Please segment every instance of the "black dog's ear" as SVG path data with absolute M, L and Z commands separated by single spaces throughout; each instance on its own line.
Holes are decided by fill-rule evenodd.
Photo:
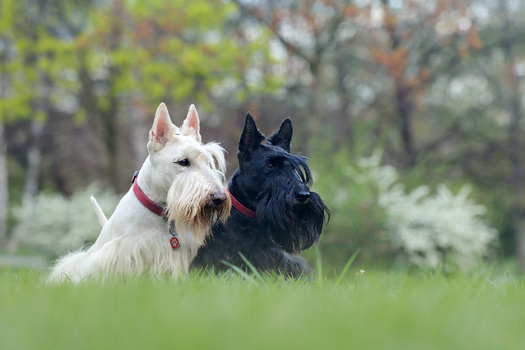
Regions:
M 278 130 L 268 137 L 268 141 L 273 145 L 277 146 L 283 149 L 289 153 L 290 151 L 290 147 L 293 131 L 292 122 L 290 118 L 286 118 L 283 122 Z
M 261 144 L 261 142 L 265 140 L 265 136 L 259 131 L 253 118 L 250 113 L 247 113 L 245 121 L 245 125 L 239 141 L 238 149 L 242 154 L 246 154 L 255 149 Z

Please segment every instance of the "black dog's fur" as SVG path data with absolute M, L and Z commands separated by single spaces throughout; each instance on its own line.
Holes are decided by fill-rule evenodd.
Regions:
M 256 212 L 256 219 L 251 218 L 232 208 L 230 216 L 225 224 L 217 224 L 213 230 L 213 235 L 204 247 L 200 248 L 199 252 L 193 263 L 196 266 L 213 266 L 217 272 L 228 268 L 224 261 L 244 269 L 249 270 L 239 253 L 243 254 L 254 267 L 263 271 L 275 271 L 290 276 L 297 277 L 310 274 L 311 270 L 306 261 L 295 254 L 309 247 L 318 240 L 324 224 L 329 220 L 330 212 L 317 193 L 310 191 L 312 177 L 305 158 L 289 154 L 292 135 L 292 123 L 289 118 L 285 119 L 280 128 L 267 139 L 258 129 L 252 116 L 248 113 L 240 140 L 237 156 L 239 164 L 228 185 L 231 194 L 246 207 Z

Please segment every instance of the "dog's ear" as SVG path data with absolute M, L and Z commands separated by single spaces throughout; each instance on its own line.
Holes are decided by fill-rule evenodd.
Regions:
M 239 141 L 238 149 L 241 154 L 248 154 L 252 150 L 256 149 L 265 139 L 264 135 L 259 131 L 256 125 L 255 121 L 249 112 L 248 112 L 246 116 L 244 128 Z
M 169 140 L 171 136 L 179 131 L 177 127 L 173 124 L 170 118 L 166 105 L 163 103 L 161 103 L 156 111 L 154 120 L 152 128 L 150 131 L 150 140 L 153 145 L 153 149 L 157 151 L 164 147 Z
M 283 122 L 278 130 L 268 137 L 268 142 L 283 149 L 289 153 L 290 151 L 290 147 L 293 131 L 292 122 L 290 118 L 286 118 Z
M 184 121 L 181 129 L 181 133 L 186 136 L 193 136 L 199 143 L 201 142 L 200 127 L 200 122 L 198 114 L 196 108 L 192 103 L 189 108 L 189 110 L 186 118 Z

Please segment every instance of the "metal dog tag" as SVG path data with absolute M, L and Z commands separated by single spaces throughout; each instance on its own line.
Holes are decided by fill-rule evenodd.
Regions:
M 173 236 L 170 240 L 170 243 L 173 250 L 175 250 L 179 248 L 180 244 L 179 240 L 176 235 L 175 232 L 174 221 L 171 221 L 169 227 L 169 233 Z
M 179 248 L 180 244 L 180 243 L 177 237 L 176 238 L 175 236 L 170 239 L 170 243 L 172 248 L 173 249 L 175 250 Z

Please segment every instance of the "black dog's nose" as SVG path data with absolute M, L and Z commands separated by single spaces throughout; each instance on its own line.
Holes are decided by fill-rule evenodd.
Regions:
M 306 191 L 300 191 L 297 195 L 297 199 L 300 203 L 304 203 L 306 201 L 310 198 L 310 192 Z
M 218 206 L 223 203 L 226 199 L 226 194 L 224 193 L 218 192 L 216 193 L 212 193 L 210 196 L 211 201 L 212 201 L 215 206 Z

